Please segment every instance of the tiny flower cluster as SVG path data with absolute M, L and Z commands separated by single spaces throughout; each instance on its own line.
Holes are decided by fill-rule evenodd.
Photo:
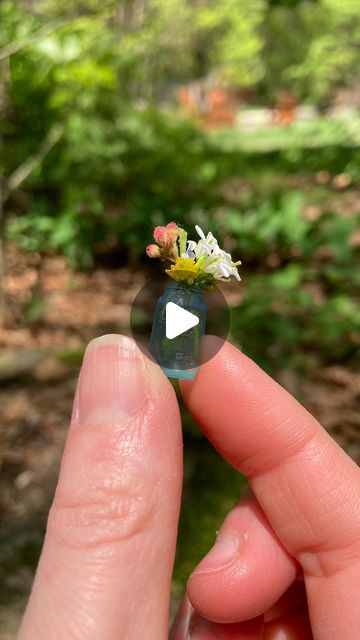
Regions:
M 156 227 L 153 234 L 156 244 L 150 244 L 146 250 L 148 257 L 157 258 L 163 261 L 167 260 L 173 263 L 170 268 L 165 270 L 168 275 L 175 280 L 190 285 L 196 283 L 202 288 L 208 290 L 214 287 L 217 281 L 228 281 L 232 275 L 240 282 L 240 277 L 237 267 L 242 261 L 233 262 L 230 254 L 220 248 L 218 242 L 211 232 L 205 235 L 202 229 L 197 225 L 195 227 L 200 239 L 196 241 L 187 239 L 187 232 L 172 221 L 165 226 Z

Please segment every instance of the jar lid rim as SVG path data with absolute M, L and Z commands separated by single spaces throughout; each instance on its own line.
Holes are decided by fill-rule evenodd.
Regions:
M 199 290 L 202 291 L 202 290 L 198 283 L 195 282 L 191 285 L 189 285 L 185 283 L 178 282 L 174 282 L 166 285 L 166 288 L 181 288 L 186 290 L 190 290 L 194 288 Z

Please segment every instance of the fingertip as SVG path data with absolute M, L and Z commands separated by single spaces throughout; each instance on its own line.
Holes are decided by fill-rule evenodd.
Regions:
M 139 413 L 147 401 L 149 393 L 149 383 L 144 358 L 134 341 L 126 336 L 112 334 L 99 337 L 91 341 L 86 348 L 80 374 L 77 392 L 74 403 L 73 420 L 81 426 L 87 426 L 110 420 L 119 419 Z
M 225 363 L 229 362 L 229 347 L 237 349 L 229 342 L 215 335 L 207 335 L 203 337 L 199 359 L 200 363 L 198 372 L 196 376 L 193 380 L 180 380 L 179 384 L 182 395 L 186 400 L 199 386 L 199 385 L 212 379 L 213 376 L 216 375 L 217 368 Z
M 196 568 L 188 580 L 187 589 L 189 597 L 194 607 L 204 617 L 215 622 L 230 623 L 246 620 L 261 615 L 275 603 L 294 580 L 296 576 L 297 564 L 289 555 L 275 535 L 265 515 L 251 493 L 246 493 L 227 516 L 221 528 L 214 545 Z
M 144 346 L 129 337 L 118 334 L 108 334 L 96 338 L 89 343 L 85 351 L 75 398 L 71 424 L 87 425 L 133 417 L 137 415 L 149 413 L 155 405 L 158 410 L 178 412 L 175 391 L 161 369 L 151 356 Z

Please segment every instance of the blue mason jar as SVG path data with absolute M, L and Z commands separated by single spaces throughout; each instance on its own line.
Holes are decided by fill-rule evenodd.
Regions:
M 196 284 L 191 285 L 175 282 L 166 286 L 164 293 L 157 301 L 153 321 L 150 343 L 150 352 L 168 377 L 175 378 L 194 379 L 199 363 L 198 359 L 201 341 L 206 329 L 207 306 L 204 299 L 203 290 Z M 171 302 L 199 317 L 199 323 L 190 329 L 172 339 L 166 338 L 166 305 Z

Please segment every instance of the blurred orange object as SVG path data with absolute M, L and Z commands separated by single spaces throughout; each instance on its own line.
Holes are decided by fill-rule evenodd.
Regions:
M 295 121 L 297 103 L 297 99 L 295 95 L 289 92 L 285 92 L 280 94 L 279 95 L 277 101 L 276 108 L 274 111 L 273 122 L 280 124 L 289 124 Z
M 179 103 L 190 116 L 199 120 L 203 127 L 208 128 L 226 126 L 230 126 L 234 124 L 240 101 L 236 91 L 219 87 L 212 87 L 208 88 L 204 82 L 200 81 L 196 81 L 179 89 L 176 95 Z

